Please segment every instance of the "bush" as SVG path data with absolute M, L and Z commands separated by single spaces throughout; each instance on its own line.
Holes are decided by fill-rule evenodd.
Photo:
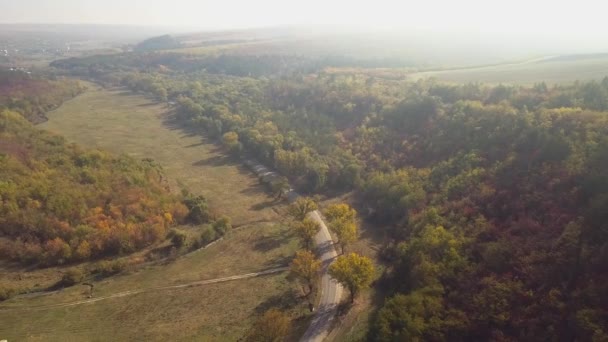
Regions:
M 83 281 L 85 274 L 79 269 L 74 268 L 67 271 L 63 276 L 61 280 L 61 284 L 64 286 L 72 286 L 77 284 Z
M 201 224 L 206 223 L 210 220 L 210 215 L 208 205 L 206 199 L 202 196 L 193 197 L 195 196 L 190 196 L 184 200 L 184 203 L 189 210 L 189 213 L 187 217 L 188 221 L 194 224 Z
M 109 260 L 104 260 L 97 263 L 91 273 L 98 273 L 104 277 L 110 276 L 121 272 L 125 270 L 127 265 L 125 261 L 118 259 L 120 260 L 107 261 Z
M 15 290 L 10 288 L 4 287 L 0 287 L 0 301 L 8 300 L 10 298 L 15 295 Z
M 230 220 L 228 217 L 222 216 L 213 223 L 213 229 L 217 232 L 218 236 L 223 236 L 226 232 L 232 228 Z
M 171 240 L 172 245 L 178 249 L 179 249 L 186 245 L 187 238 L 187 234 L 183 231 L 177 230 L 173 229 L 170 234 L 169 233 Z
M 218 238 L 218 236 L 215 229 L 210 226 L 206 226 L 202 233 L 201 234 L 201 239 L 200 237 L 201 242 L 201 246 L 204 246 L 212 242 Z

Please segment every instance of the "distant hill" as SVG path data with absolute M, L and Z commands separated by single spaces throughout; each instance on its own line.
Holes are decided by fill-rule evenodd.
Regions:
M 135 46 L 135 51 L 152 51 L 157 50 L 172 49 L 181 47 L 181 43 L 171 35 L 164 35 L 147 39 L 141 42 Z

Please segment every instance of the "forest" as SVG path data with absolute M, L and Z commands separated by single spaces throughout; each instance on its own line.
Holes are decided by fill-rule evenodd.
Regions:
M 188 57 L 189 63 L 163 63 L 166 54 L 136 54 L 105 58 L 104 62 L 90 63 L 92 59 L 59 61 L 53 65 L 69 73 L 95 77 L 106 84 L 121 85 L 175 105 L 176 118 L 184 125 L 224 143 L 236 154 L 247 154 L 275 167 L 304 193 L 338 194 L 352 191 L 361 212 L 388 238 L 381 254 L 387 268 L 377 286 L 384 288 L 387 298 L 376 314 L 368 338 L 374 341 L 427 340 L 431 341 L 608 340 L 608 186 L 608 79 L 551 86 L 541 82 L 531 87 L 475 84 L 453 85 L 430 80 L 413 82 L 356 71 L 337 73 L 327 69 L 274 69 L 249 59 L 255 66 L 249 73 L 227 69 L 225 62 L 237 57 Z M 277 56 L 262 56 L 260 60 L 271 60 Z
M 33 76 L 22 70 L 14 70 L 0 68 L 0 110 L 7 109 L 17 111 L 23 115 L 29 121 L 35 123 L 39 123 L 46 120 L 45 113 L 57 107 L 64 101 L 75 96 L 84 90 L 77 81 L 65 79 L 58 80 L 37 76 Z

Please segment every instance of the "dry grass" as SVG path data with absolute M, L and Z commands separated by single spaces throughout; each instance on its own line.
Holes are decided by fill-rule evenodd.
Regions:
M 155 103 L 141 96 L 118 90 L 107 91 L 90 84 L 91 90 L 62 105 L 59 109 L 48 114 L 50 120 L 39 127 L 61 134 L 69 140 L 88 147 L 100 148 L 117 153 L 125 153 L 138 158 L 152 158 L 161 164 L 172 184 L 172 189 L 178 192 L 181 184 L 193 193 L 206 195 L 213 207 L 232 218 L 234 226 L 261 220 L 272 221 L 278 218 L 272 207 L 272 199 L 259 184 L 257 178 L 250 173 L 237 161 L 225 155 L 218 146 L 204 141 L 198 135 L 186 133 L 167 124 L 168 110 L 165 105 Z

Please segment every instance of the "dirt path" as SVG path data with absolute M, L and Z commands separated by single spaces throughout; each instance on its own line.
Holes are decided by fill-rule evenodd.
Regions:
M 244 279 L 267 275 L 283 272 L 289 269 L 288 267 L 281 267 L 258 272 L 213 279 L 192 282 L 184 284 L 169 286 L 141 289 L 126 291 L 107 296 L 67 303 L 61 303 L 48 305 L 24 307 L 18 306 L 0 306 L 0 310 L 4 311 L 31 310 L 39 310 L 55 308 L 67 307 L 84 304 L 91 303 L 113 298 L 118 298 L 145 292 L 167 290 L 185 288 L 231 281 Z

